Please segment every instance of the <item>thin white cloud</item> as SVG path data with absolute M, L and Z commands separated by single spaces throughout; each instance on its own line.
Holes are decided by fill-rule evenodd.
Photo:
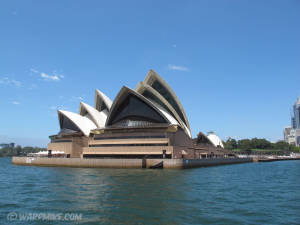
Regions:
M 50 109 L 53 110 L 57 110 L 58 107 L 54 106 L 51 106 Z
M 21 87 L 22 85 L 23 84 L 19 81 L 12 79 L 7 78 L 9 77 L 3 77 L 5 78 L 0 78 L 0 84 L 6 85 L 10 85 L 18 87 Z
M 178 46 L 175 44 L 173 44 L 172 47 L 175 48 Z
M 49 75 L 43 72 L 39 75 L 45 80 L 48 81 L 60 81 L 60 77 L 57 75 Z
M 65 76 L 63 74 L 59 73 L 58 74 L 56 70 L 54 70 L 53 73 L 53 75 L 55 75 L 59 77 L 60 78 L 64 78 Z
M 12 104 L 16 105 L 20 105 L 20 102 L 16 101 L 13 101 Z
M 34 68 L 32 68 L 31 67 L 30 72 L 37 74 L 39 74 L 42 79 L 43 77 L 43 80 L 48 81 L 59 81 L 65 77 L 63 74 L 58 74 L 55 69 L 52 74 L 48 74 L 44 72 L 41 72 Z
M 39 71 L 33 68 L 31 68 L 30 71 L 34 73 L 39 73 Z
M 84 97 L 82 96 L 72 96 L 72 99 L 71 97 L 70 101 L 75 102 L 79 100 L 79 101 L 83 101 L 84 99 Z
M 169 70 L 182 71 L 189 71 L 189 69 L 188 68 L 184 66 L 180 66 L 169 64 L 168 67 Z

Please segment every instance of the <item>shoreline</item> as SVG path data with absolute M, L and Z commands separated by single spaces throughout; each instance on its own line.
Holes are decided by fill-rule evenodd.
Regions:
M 260 158 L 254 159 L 254 161 L 257 160 L 257 162 L 267 162 L 280 161 L 295 160 L 300 160 L 300 157 L 295 157 L 293 158 Z

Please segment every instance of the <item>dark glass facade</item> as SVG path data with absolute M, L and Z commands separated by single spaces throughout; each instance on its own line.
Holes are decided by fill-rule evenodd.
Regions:
M 80 132 L 80 129 L 68 118 L 64 116 L 61 116 L 60 121 L 62 131 L 63 129 L 68 130 L 70 130 Z
M 130 94 L 129 94 L 123 102 L 119 105 L 115 111 L 111 116 L 110 121 L 108 125 L 131 126 L 145 126 L 150 125 L 154 123 L 167 123 L 167 122 L 162 116 L 146 103 L 134 95 Z
M 175 118 L 177 118 L 174 115 L 164 103 L 157 97 L 150 92 L 146 90 L 145 90 L 142 95 L 148 99 L 158 104 L 164 108 L 167 112 Z
M 107 110 L 109 111 L 107 107 L 107 106 L 103 100 L 98 97 L 97 98 L 97 103 L 96 101 L 97 108 L 95 108 L 99 111 L 102 111 L 106 109 Z M 101 100 L 101 104 L 100 102 Z
M 103 100 L 100 107 L 100 111 L 102 111 L 106 109 L 107 111 L 108 109 L 104 101 Z
M 160 82 L 156 80 L 152 85 L 152 87 L 164 97 L 172 106 L 178 114 L 179 116 L 186 125 L 187 123 L 187 122 L 184 117 L 180 109 L 180 108 L 171 94 L 164 86 L 160 84 Z

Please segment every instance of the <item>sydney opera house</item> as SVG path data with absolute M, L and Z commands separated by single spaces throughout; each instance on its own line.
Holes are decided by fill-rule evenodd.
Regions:
M 60 130 L 58 134 L 50 136 L 51 141 L 48 145 L 49 155 L 53 151 L 60 151 L 64 153 L 66 157 L 77 158 L 150 158 L 194 159 L 207 158 L 226 157 L 229 153 L 225 150 L 221 141 L 216 135 L 212 134 L 207 135 L 201 134 L 196 141 L 192 137 L 189 121 L 182 105 L 172 89 L 156 72 L 150 70 L 144 81 L 139 83 L 134 90 L 123 86 L 115 98 L 112 102 L 105 94 L 98 90 L 95 91 L 94 107 L 82 102 L 80 104 L 78 113 L 75 113 L 62 110 L 58 110 L 58 115 Z

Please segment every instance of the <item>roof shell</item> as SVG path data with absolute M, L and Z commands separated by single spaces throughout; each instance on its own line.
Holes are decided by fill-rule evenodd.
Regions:
M 215 147 L 221 146 L 220 147 L 224 148 L 223 142 L 222 141 L 217 135 L 213 133 L 209 133 L 207 136 L 208 139 L 212 142 Z
M 78 114 L 71 112 L 62 110 L 58 110 L 58 116 L 60 124 L 61 129 L 62 128 L 61 119 L 60 121 L 61 116 L 65 116 L 66 117 L 74 123 L 81 131 L 85 136 L 89 136 L 91 130 L 97 128 L 95 124 L 89 119 Z
M 140 94 L 129 88 L 125 86 L 122 87 L 122 88 L 115 99 L 111 107 L 111 109 L 108 115 L 108 117 L 106 121 L 106 126 L 108 126 L 111 122 L 112 117 L 116 112 L 116 111 L 119 106 L 126 98 L 129 94 L 131 94 L 135 96 L 141 100 L 143 102 L 149 106 L 153 109 L 167 121 L 171 124 L 178 125 L 179 125 L 177 121 L 171 115 L 161 108 L 156 105 L 146 98 Z
M 112 103 L 112 102 L 109 97 L 108 97 L 102 92 L 98 90 L 96 90 L 95 93 L 95 109 L 97 109 L 99 111 L 103 111 L 102 104 L 103 102 L 104 104 L 108 110 L 109 111 L 111 107 Z
M 79 113 L 81 116 L 85 116 L 87 112 L 89 114 L 90 118 L 95 124 L 98 128 L 101 128 L 105 126 L 105 124 L 107 117 L 108 111 L 106 110 L 104 110 L 100 112 L 91 106 L 85 103 L 81 102 L 80 105 L 79 109 Z
M 198 136 L 197 137 L 197 143 L 199 138 L 200 138 L 200 143 L 206 143 L 214 146 L 214 145 L 211 141 L 207 136 L 207 134 L 206 136 L 203 132 L 199 132 Z
M 189 122 L 183 107 L 180 102 L 178 98 L 174 92 L 164 79 L 163 81 L 161 76 L 156 73 L 155 71 L 151 70 L 150 70 L 145 79 L 142 83 L 147 84 L 152 87 L 156 80 L 159 84 L 163 86 L 166 91 L 171 95 L 171 97 L 175 102 L 179 109 L 173 108 L 177 111 L 178 115 L 182 114 L 183 118 L 182 119 L 190 131 L 190 127 Z M 166 96 L 161 95 L 166 99 L 167 101 Z M 172 105 L 171 102 L 170 105 Z
M 166 111 L 168 110 L 170 112 L 166 112 L 176 119 L 188 135 L 191 137 L 191 132 L 189 128 L 187 126 L 181 119 L 177 112 L 176 111 L 166 99 L 158 92 L 153 88 L 147 84 L 143 83 L 145 82 L 140 82 L 135 89 L 135 91 L 143 95 L 144 92 L 147 91 L 149 92 L 157 98 L 160 103 L 154 100 L 150 99 L 145 96 L 148 100 L 153 101 L 155 101 L 154 103 L 156 103 L 156 105 L 164 105 L 159 108 L 165 109 L 163 110 Z

